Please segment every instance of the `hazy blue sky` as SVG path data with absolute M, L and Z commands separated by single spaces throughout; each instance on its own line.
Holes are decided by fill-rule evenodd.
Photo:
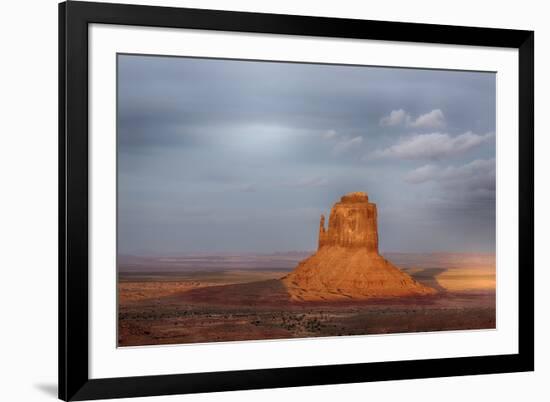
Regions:
M 327 213 L 340 196 L 350 191 L 365 191 L 378 207 L 381 251 L 495 251 L 495 74 L 489 73 L 202 59 L 120 55 L 118 61 L 118 185 L 119 253 L 169 255 L 197 252 L 265 252 L 315 249 L 320 213 Z

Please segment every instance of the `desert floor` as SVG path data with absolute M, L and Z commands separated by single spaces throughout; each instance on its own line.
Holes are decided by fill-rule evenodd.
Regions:
M 454 330 L 489 329 L 496 327 L 495 292 L 496 278 L 494 256 L 471 254 L 395 254 L 386 254 L 387 258 L 419 281 L 439 291 L 435 296 L 412 297 L 359 301 L 329 302 L 293 302 L 279 279 L 291 271 L 292 261 L 282 268 L 276 268 L 267 263 L 268 268 L 255 268 L 245 264 L 240 270 L 237 264 L 206 264 L 204 258 L 197 262 L 200 270 L 193 270 L 193 263 L 188 260 L 178 269 L 165 269 L 146 264 L 130 272 L 119 272 L 118 294 L 119 310 L 118 346 L 127 346 L 290 338 Z

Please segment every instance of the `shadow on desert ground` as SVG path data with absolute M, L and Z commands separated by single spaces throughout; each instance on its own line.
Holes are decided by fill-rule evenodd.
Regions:
M 438 276 L 447 271 L 447 268 L 428 268 L 426 269 L 422 269 L 418 271 L 412 271 L 408 272 L 410 276 L 417 281 L 438 291 L 439 292 L 445 292 L 448 290 L 441 285 L 437 279 Z

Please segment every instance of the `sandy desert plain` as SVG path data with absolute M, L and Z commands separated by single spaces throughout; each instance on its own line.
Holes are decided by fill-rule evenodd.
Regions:
M 454 330 L 489 329 L 496 327 L 495 291 L 496 285 L 495 256 L 491 254 L 432 253 L 423 254 L 387 253 L 382 255 L 420 283 L 438 291 L 431 295 L 360 300 L 353 299 L 298 301 L 293 299 L 281 279 L 290 273 L 311 252 L 289 252 L 263 255 L 255 254 L 231 255 L 188 255 L 170 258 L 119 256 L 118 277 L 118 346 L 131 346 L 313 337 Z

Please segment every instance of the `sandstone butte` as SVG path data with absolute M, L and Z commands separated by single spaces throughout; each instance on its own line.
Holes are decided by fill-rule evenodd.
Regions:
M 294 301 L 362 299 L 430 295 L 436 293 L 436 290 L 421 284 L 380 255 L 378 249 L 377 211 L 376 204 L 370 203 L 367 194 L 361 191 L 345 194 L 331 209 L 328 226 L 325 230 L 325 217 L 321 214 L 318 248 L 317 252 L 299 263 L 293 272 L 281 279 Z

